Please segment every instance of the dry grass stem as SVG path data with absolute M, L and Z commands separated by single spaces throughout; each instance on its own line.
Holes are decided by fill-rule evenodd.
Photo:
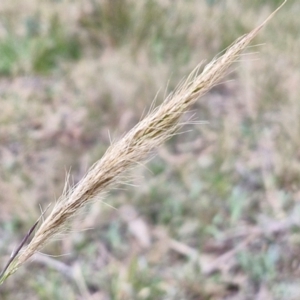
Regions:
M 142 120 L 129 132 L 121 139 L 109 147 L 101 159 L 94 164 L 83 179 L 73 188 L 69 190 L 66 188 L 63 194 L 57 202 L 52 211 L 38 229 L 28 246 L 17 255 L 7 268 L 0 280 L 1 283 L 12 274 L 34 254 L 38 251 L 54 236 L 62 231 L 68 220 L 76 214 L 84 206 L 89 202 L 97 197 L 115 183 L 120 176 L 122 174 L 137 163 L 145 159 L 149 152 L 160 145 L 177 132 L 181 125 L 180 118 L 195 102 L 215 85 L 225 74 L 232 63 L 236 61 L 240 54 L 248 45 L 258 33 L 282 6 L 286 1 L 268 17 L 266 21 L 249 33 L 239 38 L 236 42 L 231 45 L 223 55 L 215 59 L 206 66 L 203 71 L 199 74 L 199 68 L 196 68 L 180 86 L 170 95 L 166 99 L 160 106 L 155 109 Z

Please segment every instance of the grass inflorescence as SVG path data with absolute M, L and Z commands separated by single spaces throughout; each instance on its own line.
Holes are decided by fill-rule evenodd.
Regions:
M 276 10 L 262 24 L 247 34 L 241 37 L 234 43 L 220 56 L 214 59 L 204 67 L 200 73 L 199 66 L 179 85 L 177 89 L 166 98 L 163 103 L 152 111 L 121 139 L 110 146 L 100 160 L 95 163 L 80 182 L 71 188 L 66 188 L 64 193 L 56 203 L 51 212 L 41 224 L 28 245 L 22 250 L 23 241 L 15 252 L 5 268 L 0 281 L 1 284 L 23 264 L 43 247 L 52 238 L 63 231 L 69 220 L 73 217 L 85 206 L 115 184 L 125 172 L 138 163 L 146 159 L 151 151 L 159 146 L 168 139 L 177 133 L 181 126 L 180 120 L 183 114 L 188 111 L 195 102 L 217 84 L 226 73 L 232 64 L 238 59 L 240 54 L 249 44 L 259 32 L 281 7 Z M 37 224 L 37 222 L 25 237 L 24 242 L 29 238 L 29 236 Z

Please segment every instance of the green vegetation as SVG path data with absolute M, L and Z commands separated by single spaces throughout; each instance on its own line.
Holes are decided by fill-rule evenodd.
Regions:
M 64 28 L 57 15 L 53 15 L 47 25 L 47 29 L 42 28 L 44 25 L 40 17 L 36 16 L 28 16 L 24 22 L 24 34 L 20 35 L 12 28 L 4 22 L 5 34 L 0 41 L 0 54 L 1 58 L 0 65 L 0 75 L 4 76 L 26 74 L 46 74 L 58 68 L 60 63 L 66 63 L 66 61 L 79 59 L 81 51 L 81 46 L 78 39 L 74 36 L 66 33 Z

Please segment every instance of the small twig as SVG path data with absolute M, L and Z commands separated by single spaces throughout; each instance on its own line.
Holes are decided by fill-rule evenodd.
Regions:
M 79 265 L 71 266 L 68 265 L 51 257 L 47 255 L 43 255 L 40 253 L 36 253 L 34 257 L 34 262 L 40 264 L 41 264 L 59 272 L 63 275 L 71 282 L 76 285 L 80 293 L 84 298 L 85 299 L 91 299 L 90 291 L 93 287 L 93 283 L 88 281 L 87 280 L 82 274 L 82 272 L 80 269 Z
M 66 264 L 51 257 L 50 256 L 39 253 L 36 253 L 34 257 L 34 261 L 32 262 L 36 263 L 41 264 L 50 268 L 57 271 L 63 275 L 68 279 L 74 281 L 74 276 L 73 274 L 72 267 L 71 267 Z

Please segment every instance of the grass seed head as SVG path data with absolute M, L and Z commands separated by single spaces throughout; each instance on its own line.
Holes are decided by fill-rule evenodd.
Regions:
M 28 246 L 24 250 L 19 249 L 18 253 L 16 253 L 6 266 L 0 279 L 0 284 L 12 274 L 35 253 L 40 250 L 48 241 L 63 230 L 70 218 L 75 216 L 81 208 L 105 191 L 113 184 L 117 182 L 118 178 L 137 163 L 147 158 L 149 152 L 160 145 L 177 132 L 180 127 L 180 118 L 197 100 L 218 83 L 221 78 L 225 75 L 232 63 L 236 61 L 240 54 L 249 44 L 259 32 L 274 15 L 286 2 L 285 0 L 282 5 L 276 10 L 259 26 L 247 34 L 241 37 L 228 48 L 224 54 L 207 64 L 200 75 L 198 66 L 177 89 L 170 95 L 165 100 L 160 106 L 155 109 L 141 121 L 121 139 L 109 147 L 103 157 L 93 165 L 82 180 L 74 187 L 70 190 L 66 189 L 55 205 L 52 211 L 38 229 Z

